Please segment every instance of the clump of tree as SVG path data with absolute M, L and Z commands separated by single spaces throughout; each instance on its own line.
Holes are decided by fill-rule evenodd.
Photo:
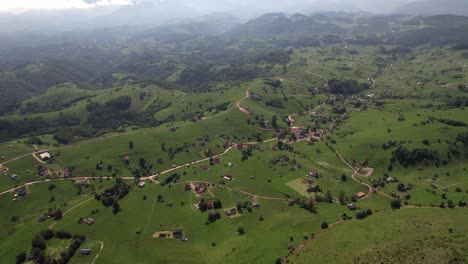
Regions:
M 468 105 L 468 97 L 464 96 L 456 96 L 458 97 L 454 97 L 450 98 L 450 100 L 446 102 L 446 106 L 449 108 L 454 108 L 467 107 Z
M 466 133 L 458 134 L 456 139 L 457 141 L 462 143 L 464 146 L 468 146 L 468 132 L 464 132 Z
M 248 160 L 253 154 L 252 151 L 253 153 L 253 148 L 251 147 L 247 147 L 249 148 L 243 149 L 241 151 L 242 156 L 241 160 L 244 161 Z
M 467 125 L 467 124 L 461 121 L 454 120 L 441 118 L 430 117 L 429 119 L 432 121 L 436 121 L 450 126 L 459 127 L 466 127 Z
M 284 109 L 285 107 L 283 103 L 280 99 L 273 99 L 265 101 L 265 104 L 268 106 L 281 109 Z
M 417 165 L 425 161 L 432 161 L 438 163 L 440 160 L 436 151 L 424 148 L 417 148 L 412 150 L 408 150 L 405 146 L 399 146 L 392 154 L 391 163 L 398 161 L 401 165 L 405 167 Z
M 172 182 L 177 180 L 180 176 L 178 173 L 173 173 L 171 174 L 159 184 L 162 186 L 164 186 L 171 183 Z
M 123 181 L 121 178 L 117 178 L 116 181 L 115 185 L 110 188 L 106 189 L 105 191 L 100 194 L 95 194 L 95 199 L 102 202 L 101 203 L 106 207 L 108 207 L 112 206 L 113 208 L 113 213 L 116 214 L 121 210 L 120 204 L 119 206 L 118 201 L 124 198 L 129 192 L 131 188 L 131 186 Z
M 265 79 L 265 82 L 264 83 L 273 87 L 276 88 L 280 87 L 282 83 L 281 80 L 278 79 L 274 80 L 269 79 Z
M 372 211 L 369 209 L 361 211 L 360 211 L 356 213 L 356 218 L 359 219 L 363 219 L 367 217 L 368 216 L 372 215 Z
M 128 110 L 130 107 L 132 102 L 132 98 L 129 96 L 121 96 L 114 99 L 112 99 L 106 102 L 105 105 L 109 108 L 113 110 Z
M 215 213 L 210 213 L 209 212 L 208 217 L 207 219 L 209 223 L 213 223 L 220 219 L 221 218 L 221 214 L 217 211 L 213 212 Z
M 359 83 L 355 80 L 346 80 L 330 79 L 328 82 L 328 86 L 331 93 L 334 94 L 353 94 L 361 92 L 370 89 L 370 85 L 367 83 Z
M 73 256 L 82 244 L 87 238 L 83 235 L 73 234 L 63 231 L 55 231 L 48 229 L 41 232 L 35 235 L 32 241 L 32 247 L 31 251 L 29 255 L 34 263 L 68 263 Z M 46 254 L 47 246 L 47 241 L 52 239 L 65 239 L 69 240 L 72 239 L 71 243 L 68 246 L 64 251 L 60 252 L 58 260 L 54 255 Z M 16 263 L 24 263 L 26 260 L 26 253 L 22 252 L 16 256 Z

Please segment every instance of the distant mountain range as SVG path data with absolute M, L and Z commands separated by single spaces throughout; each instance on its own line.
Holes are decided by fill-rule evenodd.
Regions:
M 400 7 L 395 10 L 396 13 L 402 13 L 416 15 L 428 15 L 445 14 L 468 15 L 468 0 L 425 0 L 423 1 L 413 2 Z

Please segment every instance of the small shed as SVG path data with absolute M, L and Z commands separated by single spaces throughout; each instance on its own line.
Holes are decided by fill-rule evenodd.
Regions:
M 90 255 L 92 251 L 91 249 L 87 248 L 83 249 L 80 250 L 80 255 L 84 256 L 85 255 Z

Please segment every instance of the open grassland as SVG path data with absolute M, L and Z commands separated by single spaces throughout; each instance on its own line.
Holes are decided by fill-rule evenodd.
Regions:
M 315 240 L 310 243 L 298 254 L 290 258 L 290 263 L 307 263 L 309 259 L 322 263 L 372 263 L 376 262 L 393 263 L 465 263 L 468 258 L 466 249 L 467 237 L 467 226 L 464 219 L 467 210 L 461 209 L 448 210 L 434 209 L 404 209 L 396 212 L 389 211 L 376 214 L 370 218 L 360 221 L 352 221 L 340 223 L 319 235 Z

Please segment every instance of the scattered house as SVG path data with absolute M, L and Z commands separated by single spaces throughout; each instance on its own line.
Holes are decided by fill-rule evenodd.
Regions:
M 352 204 L 348 204 L 347 207 L 349 210 L 356 210 L 357 208 L 355 204 L 351 203 Z
M 162 233 L 158 235 L 160 236 L 158 237 L 162 238 L 166 238 L 167 236 L 167 234 Z
M 142 230 L 140 229 L 136 229 L 135 231 L 136 232 L 134 233 L 138 235 L 142 233 Z
M 366 196 L 367 195 L 363 192 L 358 192 L 355 196 L 360 199 Z
M 213 160 L 214 164 L 219 164 L 220 162 L 220 161 L 219 157 L 215 157 Z
M 38 174 L 39 176 L 43 176 L 49 173 L 49 169 L 46 167 L 42 167 L 38 169 Z
M 44 222 L 47 218 L 47 216 L 43 215 L 37 220 L 40 222 Z
M 234 166 L 233 165 L 232 161 L 231 163 L 230 161 L 227 165 L 230 167 Z
M 244 145 L 243 143 L 239 143 L 238 145 L 237 143 L 237 148 L 238 150 L 242 150 Z
M 51 218 L 55 217 L 56 213 L 56 211 L 51 211 L 47 213 L 47 217 L 50 218 Z
M 5 158 L 5 156 L 1 156 L 1 159 L 4 160 Z
M 202 171 L 207 171 L 208 170 L 208 166 L 204 165 L 203 165 L 200 167 Z
M 88 184 L 88 180 L 83 179 L 85 180 L 80 180 L 75 183 L 76 185 L 80 185 L 83 186 Z
M 388 182 L 396 182 L 396 179 L 392 177 L 389 177 L 385 180 Z
M 319 132 L 313 132 L 312 134 L 312 138 L 313 138 L 318 141 L 321 141 L 322 137 L 321 133 Z
M 71 176 L 69 170 L 67 169 L 66 168 L 63 172 L 64 179 L 65 178 L 67 178 Z
M 90 218 L 85 218 L 87 219 L 83 219 L 83 222 L 87 224 L 87 225 L 91 225 L 94 224 L 94 219 Z
M 407 184 L 405 187 L 406 191 L 412 190 L 414 186 L 411 184 Z
M 191 185 L 189 184 L 185 184 L 185 191 L 190 191 L 191 189 Z
M 92 251 L 91 249 L 87 248 L 83 249 L 80 250 L 80 255 L 82 256 L 86 255 L 90 255 Z
M 141 181 L 136 185 L 141 188 L 145 187 L 146 183 L 145 181 Z
M 290 206 L 294 206 L 295 205 L 295 201 L 293 200 L 289 200 L 287 205 Z
M 253 207 L 259 207 L 259 203 L 257 201 L 253 201 L 252 204 Z
M 14 197 L 16 198 L 23 197 L 27 195 L 27 190 L 24 186 L 23 188 L 17 189 L 15 192 Z
M 232 209 L 227 209 L 225 210 L 225 214 L 228 216 L 232 216 L 237 214 L 237 209 L 235 208 L 230 208 Z
M 316 178 L 320 178 L 320 173 L 314 170 L 310 170 L 309 172 L 309 176 L 315 177 Z
M 226 180 L 231 181 L 233 180 L 233 176 L 231 175 L 225 175 L 222 177 Z
M 11 179 L 15 181 L 18 179 L 18 175 L 14 174 L 10 176 Z
M 1 167 L 0 170 L 0 174 L 4 174 L 8 173 L 9 169 L 10 168 L 5 167 Z
M 177 230 L 173 232 L 172 236 L 175 238 L 182 238 L 183 236 L 183 232 L 181 230 Z
M 313 193 L 318 192 L 317 187 L 315 186 L 309 186 L 306 190 L 307 193 Z
M 291 127 L 290 130 L 291 133 L 295 135 L 297 139 L 304 139 L 305 134 L 306 130 L 305 127 Z
M 39 155 L 41 159 L 41 160 L 45 161 L 51 158 L 53 156 L 48 152 L 42 152 L 44 153 L 40 153 Z
M 214 206 L 212 202 L 211 201 L 207 201 L 206 204 L 206 208 L 209 210 L 214 208 Z
M 253 180 L 253 179 L 257 178 L 256 177 L 252 175 L 253 176 L 248 177 Z
M 201 186 L 195 186 L 195 190 L 194 188 L 196 194 L 200 194 L 205 192 L 206 190 L 206 188 Z

